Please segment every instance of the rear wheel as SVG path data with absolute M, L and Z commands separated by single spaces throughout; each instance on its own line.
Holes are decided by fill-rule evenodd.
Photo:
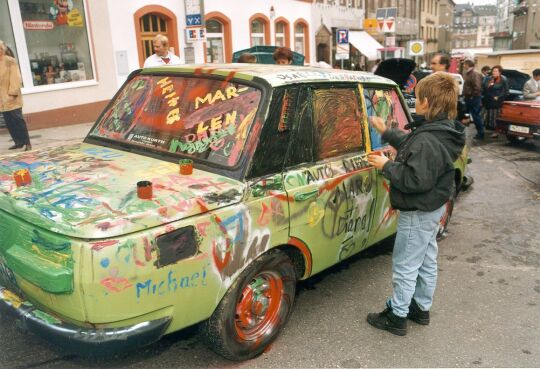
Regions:
M 508 141 L 512 143 L 513 144 L 519 144 L 524 142 L 528 139 L 525 137 L 510 135 L 505 136 L 507 137 Z
M 441 218 L 437 235 L 437 239 L 441 239 L 446 237 L 448 225 L 450 221 L 454 206 L 457 194 L 456 185 L 454 181 L 452 188 L 451 193 L 449 200 L 445 203 L 445 212 Z
M 262 353 L 278 335 L 281 329 L 286 323 L 293 306 L 296 288 L 296 276 L 294 266 L 286 254 L 279 250 L 270 250 L 251 263 L 235 281 L 218 306 L 209 320 L 202 324 L 202 337 L 211 350 L 231 360 L 244 360 L 252 358 Z

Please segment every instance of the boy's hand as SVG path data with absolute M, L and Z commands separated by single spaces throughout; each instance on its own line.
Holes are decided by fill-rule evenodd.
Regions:
M 379 117 L 375 116 L 370 116 L 369 119 L 370 125 L 375 129 L 381 134 L 387 129 L 386 125 L 383 119 Z
M 385 163 L 390 160 L 385 156 L 379 154 L 381 153 L 369 153 L 367 157 L 368 163 L 373 166 L 377 169 L 382 170 L 382 169 L 385 164 Z

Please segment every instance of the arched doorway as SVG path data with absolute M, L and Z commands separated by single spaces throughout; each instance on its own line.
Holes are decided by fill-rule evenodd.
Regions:
M 176 16 L 169 9 L 156 5 L 149 5 L 138 10 L 134 15 L 139 61 L 141 67 L 144 63 L 144 60 L 153 53 L 152 39 L 158 34 L 162 34 L 168 37 L 171 51 L 180 57 L 180 52 L 177 34 L 177 27 Z

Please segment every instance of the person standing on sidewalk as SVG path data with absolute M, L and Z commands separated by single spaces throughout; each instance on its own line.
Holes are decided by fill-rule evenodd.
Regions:
M 503 68 L 499 65 L 492 67 L 492 74 L 484 81 L 483 90 L 483 104 L 486 111 L 486 129 L 495 130 L 496 120 L 500 112 L 501 107 L 509 92 L 509 85 L 506 77 L 502 75 Z M 493 133 L 491 137 L 494 138 L 498 137 L 498 133 Z
M 474 139 L 484 139 L 484 128 L 481 114 L 482 108 L 482 99 L 481 95 L 482 91 L 482 84 L 483 76 L 474 70 L 475 65 L 474 61 L 467 59 L 464 63 L 464 71 L 463 76 L 464 80 L 463 93 L 467 110 L 472 117 L 477 133 Z
M 0 40 L 0 112 L 2 112 L 8 130 L 14 142 L 13 146 L 9 147 L 10 150 L 22 148 L 24 147 L 26 151 L 32 148 L 30 142 L 27 126 L 22 114 L 22 96 L 21 92 L 22 80 L 16 60 L 12 57 L 6 55 L 6 46 L 4 42 Z
M 523 92 L 524 98 L 525 100 L 529 100 L 540 99 L 540 69 L 535 69 L 532 73 L 532 78 L 526 82 L 523 88 Z
M 434 73 L 419 82 L 415 89 L 417 114 L 425 116 L 425 120 L 410 124 L 411 133 L 407 134 L 397 129 L 387 128 L 384 121 L 377 117 L 370 117 L 370 123 L 382 136 L 384 140 L 398 150 L 394 161 L 384 156 L 368 155 L 369 164 L 382 171 L 382 175 L 390 181 L 390 201 L 393 209 L 400 210 L 392 258 L 392 272 L 393 295 L 386 303 L 386 309 L 379 313 L 368 313 L 367 320 L 370 325 L 397 335 L 404 336 L 407 332 L 407 318 L 423 325 L 429 324 L 429 313 L 432 303 L 437 281 L 437 257 L 438 249 L 436 238 L 441 218 L 445 211 L 445 205 L 451 195 L 454 182 L 454 162 L 462 151 L 465 141 L 464 126 L 455 120 L 458 91 L 457 83 L 452 76 L 446 73 Z
M 154 51 L 154 54 L 148 57 L 145 61 L 143 66 L 144 68 L 151 67 L 155 67 L 167 65 L 173 65 L 184 64 L 184 62 L 181 58 L 170 52 L 169 47 L 169 40 L 165 35 L 159 34 L 154 37 L 152 42 Z

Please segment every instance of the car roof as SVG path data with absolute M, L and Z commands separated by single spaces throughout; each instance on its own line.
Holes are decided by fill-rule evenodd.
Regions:
M 316 82 L 319 83 L 354 82 L 377 83 L 395 86 L 394 82 L 386 78 L 382 77 L 366 72 L 360 72 L 336 69 L 300 66 L 288 66 L 269 64 L 256 64 L 233 63 L 229 64 L 201 64 L 185 65 L 163 66 L 143 69 L 142 73 L 163 72 L 169 71 L 173 73 L 192 74 L 196 76 L 210 75 L 217 76 L 223 76 L 229 79 L 233 78 L 238 79 L 253 80 L 257 78 L 265 81 L 273 87 L 281 86 L 291 84 Z

